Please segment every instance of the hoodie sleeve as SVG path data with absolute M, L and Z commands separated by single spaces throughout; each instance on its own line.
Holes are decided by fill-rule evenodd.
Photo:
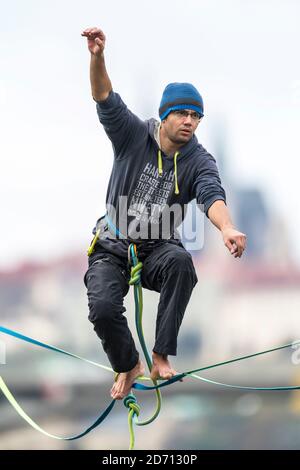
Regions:
M 203 205 L 203 210 L 208 218 L 208 210 L 211 205 L 217 200 L 223 200 L 226 205 L 226 195 L 222 185 L 215 159 L 207 152 L 203 149 L 204 153 L 202 158 L 200 160 L 200 164 L 197 169 L 192 189 L 193 193 L 193 197 L 197 199 L 197 204 Z
M 98 102 L 96 106 L 99 119 L 101 124 L 102 124 L 107 135 L 111 141 L 114 149 L 115 158 L 121 158 L 128 155 L 127 149 L 138 133 L 147 132 L 147 125 L 129 110 L 119 95 L 112 90 L 106 100 Z

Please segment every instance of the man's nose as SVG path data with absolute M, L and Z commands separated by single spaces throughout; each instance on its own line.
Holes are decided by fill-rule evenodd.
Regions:
M 192 118 L 190 114 L 188 114 L 184 119 L 184 123 L 188 124 L 192 124 L 193 120 L 192 122 Z

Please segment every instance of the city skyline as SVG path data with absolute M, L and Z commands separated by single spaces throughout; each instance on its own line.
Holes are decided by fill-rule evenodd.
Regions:
M 89 56 L 85 40 L 79 34 L 88 25 L 100 25 L 107 35 L 106 60 L 113 85 L 130 108 L 144 119 L 155 117 L 163 88 L 169 81 L 190 81 L 200 89 L 204 97 L 205 116 L 197 134 L 200 141 L 217 158 L 215 143 L 220 121 L 225 129 L 227 164 L 233 180 L 246 190 L 254 186 L 261 191 L 270 210 L 279 214 L 287 228 L 295 261 L 300 262 L 300 245 L 297 235 L 300 225 L 297 200 L 299 141 L 297 137 L 300 115 L 300 65 L 295 59 L 300 35 L 298 24 L 300 5 L 292 0 L 284 3 L 273 1 L 244 3 L 240 1 L 189 2 L 183 10 L 181 1 L 174 1 L 141 6 L 139 2 L 133 1 L 129 5 L 115 0 L 108 7 L 92 0 L 88 9 L 79 2 L 46 2 L 39 4 L 15 0 L 2 7 L 1 24 L 1 76 L 0 83 L 2 172 L 0 178 L 2 206 L 1 214 L 2 242 L 0 250 L 0 267 L 5 268 L 29 260 L 46 260 L 79 250 L 86 250 L 95 220 L 105 211 L 105 195 L 113 159 L 111 145 L 98 122 L 89 84 Z M 153 33 L 153 23 L 162 34 Z M 120 12 L 112 20 L 111 10 Z M 180 41 L 182 30 L 187 32 Z M 123 53 L 124 46 L 130 53 Z

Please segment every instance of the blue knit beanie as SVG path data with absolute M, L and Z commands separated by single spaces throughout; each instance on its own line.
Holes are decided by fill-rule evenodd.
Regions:
M 203 117 L 203 100 L 200 94 L 197 90 L 192 84 L 186 83 L 175 83 L 171 83 L 167 85 L 163 93 L 159 109 L 159 115 L 161 120 L 165 119 L 171 111 L 182 109 L 189 109 L 193 110 L 197 112 Z

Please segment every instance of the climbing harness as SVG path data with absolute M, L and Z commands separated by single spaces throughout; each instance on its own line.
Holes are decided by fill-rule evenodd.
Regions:
M 144 421 L 138 421 L 141 409 L 134 394 L 130 394 L 125 397 L 123 402 L 128 411 L 128 423 L 130 438 L 129 450 L 133 450 L 135 441 L 134 430 L 134 424 L 138 426 L 144 426 L 154 421 L 159 415 L 161 408 L 161 394 L 160 389 L 181 380 L 185 377 L 189 377 L 210 383 L 215 385 L 245 390 L 268 391 L 299 390 L 300 385 L 294 386 L 260 387 L 251 387 L 227 384 L 210 380 L 200 376 L 196 373 L 206 370 L 265 354 L 290 347 L 300 344 L 300 340 L 294 342 L 267 350 L 210 365 L 180 373 L 168 380 L 158 382 L 153 380 L 153 386 L 148 386 L 138 382 L 134 382 L 132 389 L 143 391 L 155 390 L 156 396 L 156 408 L 152 416 Z M 128 259 L 131 266 L 131 276 L 128 284 L 134 286 L 135 312 L 135 321 L 137 332 L 149 371 L 150 372 L 152 367 L 152 363 L 145 343 L 142 325 L 143 304 L 142 285 L 141 279 L 142 263 L 138 259 L 136 244 L 131 243 L 128 248 Z M 28 416 L 16 400 L 0 375 L 0 389 L 11 405 L 24 421 L 41 433 L 52 438 L 62 440 L 73 440 L 81 438 L 100 425 L 113 409 L 116 400 L 112 400 L 111 402 L 93 424 L 84 431 L 76 435 L 69 437 L 61 437 L 51 434 L 44 430 Z M 56 347 L 31 338 L 8 328 L 0 325 L 0 333 L 6 334 L 39 347 L 48 349 L 54 352 L 69 356 L 102 369 L 113 372 L 111 368 Z M 100 229 L 98 229 L 89 249 L 89 256 L 93 251 L 100 233 Z M 152 380 L 147 377 L 139 377 L 138 380 Z
M 126 238 L 118 229 L 114 224 L 113 222 L 109 217 L 107 213 L 100 219 L 99 218 L 98 222 L 104 219 L 111 233 L 118 237 L 122 239 L 126 239 Z M 96 244 L 100 236 L 101 231 L 101 227 L 96 227 L 96 229 L 95 234 L 89 247 L 87 251 L 88 256 L 90 256 L 94 253 Z

